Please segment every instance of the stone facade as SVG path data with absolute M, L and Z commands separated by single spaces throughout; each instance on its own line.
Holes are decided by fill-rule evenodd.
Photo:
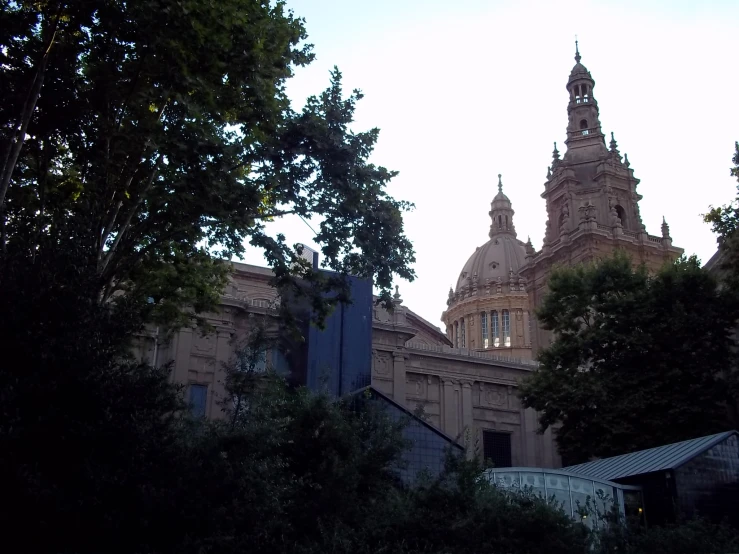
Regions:
M 398 294 L 391 313 L 379 306 L 373 309 L 371 386 L 405 409 L 423 414 L 427 422 L 465 446 L 469 454 L 482 456 L 489 437 L 494 434 L 496 448 L 502 449 L 509 466 L 561 467 L 552 428 L 539 435 L 536 412 L 522 407 L 516 393 L 519 381 L 536 368 L 532 353 L 551 340 L 547 333 L 537 327 L 532 314 L 544 297 L 552 268 L 594 261 L 619 248 L 654 271 L 683 252 L 672 245 L 667 224 L 663 219 L 661 236 L 649 235 L 640 217 L 636 179 L 626 156 L 621 156 L 613 135 L 607 148 L 600 123 L 598 105 L 593 95 L 594 80 L 577 55 L 567 86 L 570 96 L 568 107 L 567 150 L 561 159 L 556 145 L 542 195 L 546 199 L 547 226 L 541 251 L 517 239 L 513 220 L 514 212 L 499 175 L 498 192 L 491 203 L 489 240 L 475 250 L 461 271 L 455 287 L 449 290 L 446 310 L 442 313 L 445 333 L 404 306 Z M 140 339 L 138 354 L 157 365 L 172 363 L 172 380 L 207 391 L 204 412 L 209 418 L 221 417 L 219 402 L 223 395 L 223 365 L 245 339 L 255 317 L 268 318 L 278 293 L 270 286 L 270 269 L 237 263 L 219 311 L 208 318 L 216 331 L 205 336 L 196 329 L 184 329 L 166 340 L 154 332 Z M 270 352 L 266 363 L 276 365 L 281 353 Z
M 507 434 L 510 438 L 511 464 L 545 467 L 559 467 L 561 463 L 550 430 L 542 435 L 536 434 L 537 422 L 535 411 L 523 409 L 516 394 L 517 382 L 535 367 L 535 363 L 462 348 L 454 348 L 445 334 L 406 307 L 398 296 L 392 313 L 377 305 L 373 311 L 371 386 L 413 412 L 421 410 L 426 421 L 464 445 L 470 456 L 483 454 L 482 432 L 486 430 Z M 141 358 L 158 365 L 172 363 L 172 379 L 181 384 L 207 387 L 206 417 L 221 418 L 220 401 L 223 397 L 223 363 L 228 361 L 245 339 L 255 318 L 271 316 L 269 307 L 278 295 L 269 285 L 271 271 L 267 268 L 235 263 L 232 278 L 219 311 L 207 317 L 215 332 L 204 335 L 198 329 L 186 328 L 169 337 L 158 336 L 156 329 L 141 338 L 138 351 Z M 266 364 L 274 363 L 279 353 L 269 352 Z
M 650 271 L 656 271 L 666 262 L 672 261 L 682 254 L 683 250 L 673 246 L 667 222 L 663 219 L 660 237 L 648 234 L 641 218 L 638 201 L 643 197 L 636 191 L 640 180 L 635 177 L 627 156 L 622 157 L 612 132 L 608 148 L 600 125 L 598 104 L 593 95 L 594 81 L 589 71 L 580 63 L 581 57 L 578 50 L 575 57 L 576 63 L 566 84 L 569 95 L 566 152 L 561 159 L 555 142 L 552 165 L 548 169 L 542 197 L 546 200 L 547 220 L 543 248 L 537 252 L 527 244 L 526 263 L 520 272 L 526 282 L 530 305 L 534 310 L 539 307 L 547 291 L 547 282 L 553 268 L 592 262 L 609 255 L 616 250 L 624 251 L 637 263 L 644 263 Z M 550 343 L 550 333 L 532 324 L 532 344 L 534 351 Z

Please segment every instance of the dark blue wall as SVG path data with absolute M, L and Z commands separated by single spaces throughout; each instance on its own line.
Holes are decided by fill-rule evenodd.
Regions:
M 322 389 L 337 397 L 369 385 L 371 377 L 372 311 L 373 298 L 371 281 L 350 277 L 351 304 L 338 304 L 327 319 L 323 330 L 311 325 L 308 331 L 307 367 L 306 384 L 312 390 Z

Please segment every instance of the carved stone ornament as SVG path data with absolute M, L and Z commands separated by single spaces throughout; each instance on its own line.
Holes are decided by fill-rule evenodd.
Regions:
M 373 350 L 373 368 L 376 375 L 382 376 L 386 376 L 391 374 L 392 366 L 391 356 L 388 352 Z

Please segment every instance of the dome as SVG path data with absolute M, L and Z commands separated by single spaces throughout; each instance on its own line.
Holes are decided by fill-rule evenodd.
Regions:
M 568 83 L 578 79 L 586 78 L 592 81 L 592 77 L 589 71 L 584 65 L 577 61 L 570 74 L 569 78 Z
M 465 264 L 460 274 L 454 292 L 459 292 L 477 279 L 477 286 L 481 288 L 485 286 L 488 281 L 492 284 L 496 283 L 500 277 L 501 282 L 507 285 L 509 283 L 512 271 L 517 283 L 519 278 L 518 274 L 519 270 L 525 263 L 525 245 L 511 234 L 495 234 L 490 240 L 476 250 Z

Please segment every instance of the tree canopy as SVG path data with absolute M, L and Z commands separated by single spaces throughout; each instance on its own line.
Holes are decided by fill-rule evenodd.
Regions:
M 711 224 L 713 230 L 718 236 L 717 240 L 721 255 L 718 269 L 722 278 L 728 282 L 729 286 L 736 287 L 739 283 L 739 235 L 737 231 L 739 227 L 739 185 L 737 185 L 737 197 L 729 204 L 718 207 L 712 207 L 704 217 L 705 221 Z M 739 180 L 739 142 L 735 142 L 735 153 L 732 159 L 734 165 L 730 169 L 730 174 Z
M 567 462 L 584 461 L 594 456 L 606 457 L 722 431 L 732 427 L 728 414 L 728 407 L 737 388 L 737 374 L 732 368 L 734 340 L 732 335 L 738 313 L 736 297 L 731 290 L 718 287 L 715 278 L 703 269 L 695 257 L 680 259 L 651 276 L 644 267 L 634 268 L 626 255 L 618 253 L 593 265 L 585 265 L 554 271 L 549 282 L 549 291 L 538 314 L 539 321 L 554 333 L 554 340 L 539 356 L 540 368 L 522 384 L 521 393 L 524 404 L 539 411 L 541 428 L 555 427 L 559 449 Z
M 412 280 L 413 248 L 403 232 L 402 213 L 412 206 L 388 196 L 384 188 L 396 173 L 367 162 L 379 135 L 377 129 L 356 133 L 350 129 L 360 90 L 344 96 L 339 70 L 333 72 L 328 90 L 308 99 L 301 112 L 293 110 L 285 91 L 286 80 L 313 59 L 303 22 L 280 2 L 229 0 L 218 2 L 151 0 L 136 2 L 64 0 L 0 0 L 0 26 L 6 31 L 0 39 L 0 162 L 0 221 L 3 258 L 44 263 L 50 250 L 75 248 L 81 264 L 97 276 L 91 292 L 104 302 L 123 290 L 128 296 L 155 301 L 147 317 L 183 323 L 181 308 L 184 304 L 198 311 L 213 307 L 225 282 L 227 266 L 218 261 L 242 255 L 246 241 L 262 249 L 281 286 L 290 286 L 294 279 L 312 272 L 306 264 L 295 264 L 299 252 L 280 235 L 273 239 L 265 230 L 265 223 L 282 215 L 317 216 L 321 223 L 315 241 L 321 245 L 326 265 L 339 273 L 371 277 L 387 300 L 394 275 Z

